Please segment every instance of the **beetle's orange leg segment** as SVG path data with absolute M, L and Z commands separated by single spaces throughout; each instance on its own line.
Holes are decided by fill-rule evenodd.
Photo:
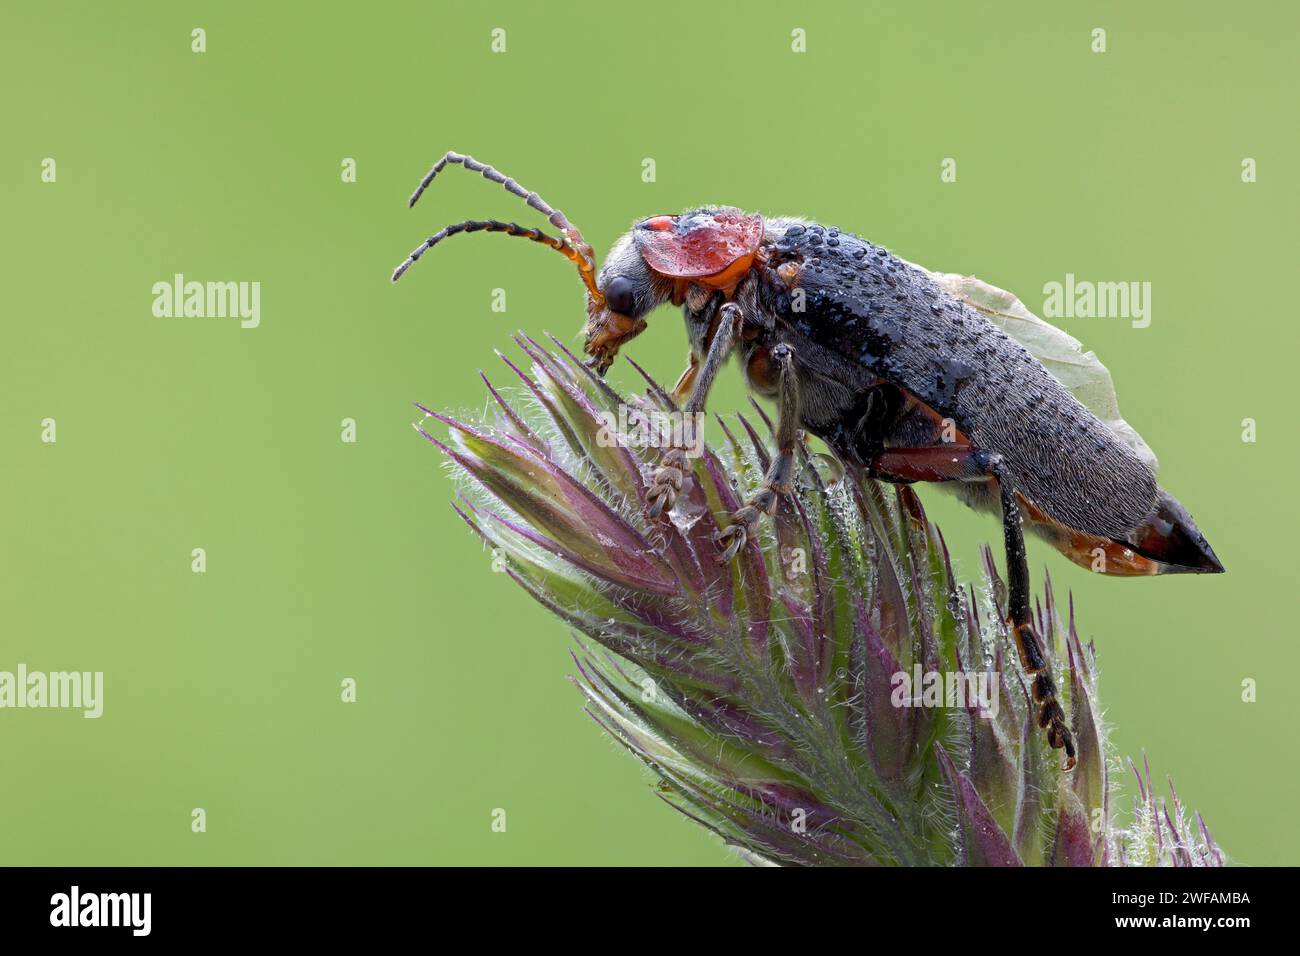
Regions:
M 1049 745 L 1065 751 L 1065 770 L 1073 769 L 1076 759 L 1076 749 L 1059 702 L 1042 644 L 1032 624 L 1028 567 L 1019 507 L 1015 490 L 1006 477 L 1000 456 L 969 447 L 949 446 L 885 449 L 875 456 L 869 466 L 869 474 L 882 480 L 900 482 L 927 481 L 986 481 L 991 478 L 997 482 L 1002 508 L 1008 582 L 1008 616 L 1022 667 L 1031 677 L 1033 699 L 1038 709 L 1037 724 L 1046 731 Z
M 687 401 L 699 373 L 700 365 L 697 357 L 693 351 L 688 358 L 688 365 L 679 377 L 671 392 L 673 399 L 680 405 Z

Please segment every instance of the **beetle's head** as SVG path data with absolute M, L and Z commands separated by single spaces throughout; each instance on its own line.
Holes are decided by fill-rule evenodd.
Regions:
M 633 230 L 620 238 L 611 249 L 596 279 L 597 290 L 588 292 L 585 352 L 592 357 L 592 367 L 602 376 L 613 361 L 621 345 L 633 338 L 646 328 L 645 316 L 672 298 L 673 284 L 669 279 L 651 269 L 636 245 Z
M 646 314 L 667 301 L 680 302 L 684 290 L 693 283 L 729 294 L 752 265 L 763 235 L 763 219 L 726 207 L 698 209 L 674 216 L 658 216 L 643 220 L 615 243 L 597 277 L 595 292 L 589 292 L 585 350 L 593 357 L 593 367 L 603 374 L 612 362 L 620 346 L 644 330 Z
M 615 244 L 598 274 L 592 248 L 564 214 L 510 178 L 466 155 L 448 152 L 432 167 L 408 202 L 412 207 L 437 174 L 448 164 L 459 164 L 499 184 L 545 216 L 561 235 L 553 236 L 538 229 L 496 220 L 468 220 L 445 227 L 422 243 L 395 270 L 391 278 L 395 283 L 425 252 L 451 235 L 473 232 L 494 232 L 526 238 L 557 250 L 576 265 L 587 292 L 586 352 L 592 356 L 591 366 L 602 375 L 612 362 L 620 346 L 644 330 L 646 314 L 669 300 L 680 302 L 686 288 L 693 283 L 730 294 L 752 264 L 763 235 L 763 218 L 728 207 L 696 209 L 678 216 L 659 216 L 641 221 Z

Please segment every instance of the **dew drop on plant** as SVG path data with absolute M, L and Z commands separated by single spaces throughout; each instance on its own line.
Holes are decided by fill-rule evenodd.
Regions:
M 671 521 L 679 532 L 684 535 L 698 522 L 704 513 L 704 509 L 690 501 L 686 496 L 682 495 L 678 499 L 674 506 L 668 513 Z

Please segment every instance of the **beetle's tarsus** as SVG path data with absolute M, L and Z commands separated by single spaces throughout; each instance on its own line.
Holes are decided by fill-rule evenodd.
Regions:
M 671 446 L 665 451 L 663 461 L 654 474 L 647 496 L 647 515 L 652 519 L 656 519 L 671 510 L 683 486 L 686 472 L 689 466 L 686 450 Z
M 724 549 L 717 557 L 717 563 L 723 565 L 731 563 L 744 547 L 748 540 L 748 534 L 744 526 L 735 524 L 719 532 L 716 538 L 717 544 Z
M 747 506 L 740 509 L 732 515 L 732 524 L 720 531 L 716 537 L 716 542 L 723 549 L 717 560 L 721 564 L 731 563 L 750 540 L 757 536 L 760 514 L 755 508 Z
M 656 519 L 670 511 L 675 503 L 677 491 L 672 488 L 670 484 L 664 483 L 653 486 L 648 496 L 648 504 L 647 515 L 652 519 Z
M 774 514 L 781 491 L 770 484 L 765 484 L 746 504 L 731 515 L 731 524 L 726 528 L 721 530 L 716 537 L 717 544 L 725 548 L 719 558 L 719 562 L 725 564 L 733 560 L 749 541 L 757 537 L 762 518 Z
M 1012 621 L 1012 632 L 1023 669 L 1032 679 L 1032 699 L 1037 708 L 1036 724 L 1046 731 L 1048 743 L 1053 749 L 1063 749 L 1065 754 L 1062 768 L 1066 771 L 1072 770 L 1076 763 L 1076 751 L 1072 734 L 1067 727 L 1065 715 L 1057 697 L 1055 684 L 1048 671 L 1048 667 L 1041 643 L 1034 629 L 1028 624 L 1017 625 Z

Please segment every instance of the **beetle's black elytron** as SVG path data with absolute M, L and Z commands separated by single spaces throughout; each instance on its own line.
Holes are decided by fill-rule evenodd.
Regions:
M 495 220 L 472 220 L 447 227 L 424 242 L 393 273 L 394 282 L 430 247 L 458 232 L 490 231 L 522 236 L 552 247 L 576 263 L 588 293 L 585 349 L 602 375 L 623 345 L 646 328 L 646 315 L 665 302 L 683 306 L 691 349 L 688 366 L 674 390 L 686 414 L 702 413 L 711 384 L 727 358 L 738 356 L 752 390 L 777 401 L 777 451 L 760 488 L 733 517 L 719 542 L 723 560 L 734 557 L 792 487 L 795 449 L 802 431 L 820 437 L 844 463 L 885 482 L 950 482 L 971 505 L 1001 511 L 1006 546 L 1010 621 L 1023 667 L 1032 677 L 1039 724 L 1073 767 L 1075 748 L 1030 615 L 1030 593 L 1022 521 L 1076 562 L 1115 576 L 1224 570 L 1183 506 L 1161 488 L 1137 454 L 1070 394 L 1026 349 L 915 266 L 852 234 L 793 218 L 765 218 L 723 206 L 643 220 L 616 242 L 598 274 L 592 249 L 565 216 L 511 179 L 465 155 L 449 152 L 433 166 L 409 201 L 411 206 L 446 164 L 460 164 L 501 185 L 544 215 L 562 236 Z M 652 518 L 671 508 L 689 470 L 686 449 L 668 448 L 648 490 Z

